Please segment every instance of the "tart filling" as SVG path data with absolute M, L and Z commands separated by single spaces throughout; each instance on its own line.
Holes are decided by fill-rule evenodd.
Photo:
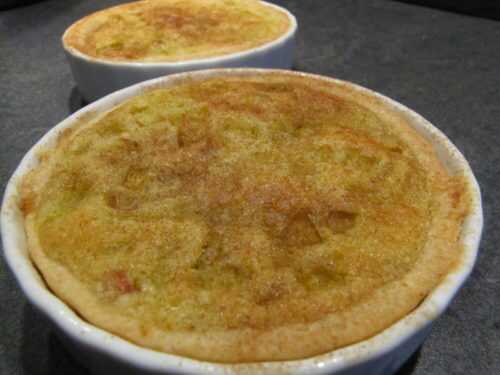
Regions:
M 66 44 L 92 57 L 109 60 L 128 61 L 179 61 L 224 55 L 254 48 L 272 41 L 285 34 L 290 26 L 289 18 L 284 12 L 255 0 L 145 0 L 117 6 L 92 14 L 80 20 L 71 27 L 63 39 Z
M 211 78 L 148 91 L 121 104 L 96 119 L 76 124 L 62 133 L 56 146 L 42 154 L 40 165 L 23 180 L 21 207 L 25 215 L 30 254 L 52 290 L 92 323 L 148 348 L 210 361 L 239 362 L 298 359 L 330 351 L 378 333 L 413 310 L 460 258 L 461 250 L 458 239 L 469 202 L 464 178 L 447 174 L 429 143 L 380 101 L 341 84 L 304 76 L 275 73 Z

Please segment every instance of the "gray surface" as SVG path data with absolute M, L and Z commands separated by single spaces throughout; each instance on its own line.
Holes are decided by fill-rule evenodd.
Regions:
M 347 79 L 381 92 L 413 108 L 445 132 L 469 160 L 482 188 L 486 222 L 479 261 L 471 278 L 446 314 L 436 324 L 430 338 L 399 374 L 420 375 L 457 374 L 500 374 L 500 257 L 498 250 L 500 228 L 497 219 L 500 206 L 499 184 L 500 158 L 498 122 L 500 118 L 500 22 L 479 19 L 388 1 L 284 1 L 279 1 L 297 15 L 300 27 L 295 69 Z M 52 0 L 0 13 L 0 190 L 4 190 L 6 182 L 25 152 L 51 127 L 81 106 L 81 100 L 75 88 L 59 42 L 60 35 L 71 22 L 92 11 L 120 1 L 105 0 L 71 1 Z M 67 354 L 42 317 L 29 306 L 4 263 L 0 259 L 0 374 L 87 374 Z

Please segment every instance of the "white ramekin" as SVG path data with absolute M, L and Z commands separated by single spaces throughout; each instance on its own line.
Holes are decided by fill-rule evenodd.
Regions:
M 295 36 L 298 28 L 296 18 L 287 10 L 274 4 L 261 1 L 264 5 L 274 8 L 286 14 L 289 20 L 289 28 L 282 36 L 270 42 L 244 51 L 206 58 L 201 58 L 175 62 L 123 62 L 96 58 L 83 53 L 66 43 L 66 36 L 78 21 L 69 27 L 62 36 L 62 43 L 75 81 L 82 96 L 88 103 L 112 92 L 142 81 L 166 75 L 196 70 L 220 68 L 252 67 L 261 68 L 287 69 L 292 67 L 295 42 Z
M 480 191 L 476 180 L 466 160 L 446 136 L 422 117 L 401 104 L 365 88 L 346 82 L 324 77 L 289 71 L 250 69 L 220 69 L 185 73 L 163 77 L 138 84 L 116 92 L 80 110 L 51 129 L 25 156 L 8 183 L 1 211 L 1 229 L 5 259 L 30 302 L 46 315 L 52 321 L 76 359 L 99 375 L 118 371 L 122 374 L 189 374 L 300 374 L 387 375 L 393 373 L 422 343 L 429 332 L 431 324 L 446 308 L 471 271 L 477 255 L 483 222 Z M 414 311 L 376 336 L 353 345 L 319 356 L 301 360 L 232 365 L 205 362 L 158 352 L 140 347 L 90 324 L 83 320 L 63 302 L 49 291 L 30 260 L 26 244 L 23 218 L 18 206 L 19 192 L 18 187 L 20 179 L 38 164 L 37 151 L 53 146 L 59 133 L 79 120 L 105 112 L 125 100 L 141 93 L 148 88 L 169 86 L 187 79 L 203 79 L 208 77 L 253 74 L 271 74 L 275 72 L 311 77 L 342 85 L 368 96 L 378 98 L 392 110 L 404 116 L 410 125 L 432 143 L 438 155 L 450 172 L 462 172 L 469 182 L 473 204 L 472 209 L 466 218 L 460 240 L 463 247 L 463 254 L 458 267 L 446 276 L 443 280 Z

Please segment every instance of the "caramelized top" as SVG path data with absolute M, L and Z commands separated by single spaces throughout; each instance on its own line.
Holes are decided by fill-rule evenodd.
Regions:
M 430 180 L 413 153 L 391 125 L 383 122 L 374 113 L 356 103 L 340 98 L 315 81 L 276 75 L 208 79 L 150 91 L 128 101 L 91 123 L 65 134 L 51 158 L 51 170 L 35 207 L 28 203 L 25 209 L 33 212 L 41 247 L 48 257 L 64 266 L 106 305 L 126 315 L 168 331 L 207 331 L 249 327 L 260 329 L 311 322 L 360 303 L 376 289 L 402 278 L 414 265 L 422 251 L 434 210 Z
M 246 50 L 266 43 L 278 38 L 288 30 L 290 22 L 286 14 L 276 9 L 255 0 L 145 0 L 109 8 L 84 18 L 72 26 L 65 38 L 65 42 L 71 46 L 92 57 L 115 60 L 146 61 L 175 61 L 220 55 Z

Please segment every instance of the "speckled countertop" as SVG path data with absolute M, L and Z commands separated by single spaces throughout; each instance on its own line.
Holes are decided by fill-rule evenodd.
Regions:
M 448 135 L 469 160 L 482 188 L 485 216 L 485 226 L 479 259 L 472 276 L 445 315 L 438 320 L 429 338 L 398 374 L 428 375 L 469 374 L 500 374 L 500 226 L 497 220 L 500 208 L 500 22 L 470 17 L 384 0 L 281 0 L 276 2 L 289 8 L 298 17 L 299 29 L 295 69 L 332 76 L 352 81 L 388 95 L 420 113 Z M 2 193 L 10 176 L 23 155 L 49 128 L 83 105 L 74 84 L 59 41 L 64 29 L 74 21 L 92 11 L 121 2 L 114 0 L 47 0 L 28 6 L 0 13 L 0 188 Z M 0 375 L 31 375 L 88 374 L 68 354 L 47 323 L 26 301 L 0 257 Z

